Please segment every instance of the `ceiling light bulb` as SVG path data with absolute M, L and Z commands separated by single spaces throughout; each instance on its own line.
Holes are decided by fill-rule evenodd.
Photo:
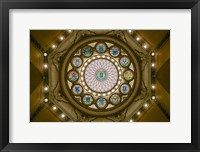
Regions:
M 47 56 L 48 54 L 46 52 L 42 55 Z
M 52 45 L 52 48 L 55 48 L 56 46 L 57 45 Z
M 141 39 L 138 37 L 135 39 L 138 41 Z
M 62 36 L 61 35 L 60 40 L 63 40 L 65 38 Z
M 147 47 L 146 43 L 143 47 L 146 49 Z
M 152 96 L 152 98 L 154 101 L 156 97 L 154 96 Z
M 129 33 L 133 32 L 131 31 L 133 30 L 128 30 Z
M 156 64 L 152 63 L 152 67 L 155 67 L 155 65 Z
M 152 89 L 155 89 L 155 85 L 152 85 Z
M 151 56 L 155 56 L 155 53 L 153 52 L 152 51 Z
M 55 106 L 53 106 L 53 110 L 56 110 L 58 108 Z
M 45 97 L 44 102 L 48 102 L 48 99 L 46 98 Z
M 66 116 L 63 114 L 61 114 L 61 117 L 64 118 Z
M 133 122 L 133 120 L 131 118 L 129 122 Z
M 148 105 L 147 102 L 146 104 L 145 102 L 144 107 L 146 107 L 147 109 Z
M 48 91 L 48 87 L 47 86 L 43 88 L 45 89 L 43 90 Z
M 44 64 L 44 68 L 48 68 L 48 65 L 46 64 Z
M 69 33 L 73 32 L 71 31 L 73 30 L 68 30 Z
M 142 113 L 138 112 L 137 111 L 137 115 L 140 115 Z

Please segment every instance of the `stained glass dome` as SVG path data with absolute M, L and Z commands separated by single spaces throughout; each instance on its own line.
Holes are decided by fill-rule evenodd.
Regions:
M 84 112 L 88 113 L 92 115 L 108 115 L 117 112 L 127 106 L 131 101 L 137 90 L 139 83 L 139 70 L 137 61 L 133 53 L 127 48 L 119 44 L 114 41 L 98 39 L 95 40 L 88 40 L 83 44 L 79 46 L 73 47 L 74 51 L 69 55 L 68 55 L 64 61 L 63 66 L 65 70 L 63 78 L 65 85 L 63 85 L 64 90 L 66 95 L 75 107 Z

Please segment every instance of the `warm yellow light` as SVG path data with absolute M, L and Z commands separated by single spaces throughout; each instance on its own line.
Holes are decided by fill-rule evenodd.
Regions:
M 146 50 L 147 49 L 147 45 L 146 44 L 143 46 Z
M 58 108 L 55 106 L 52 107 L 54 111 L 55 110 Z
M 73 32 L 71 31 L 73 30 L 68 30 L 69 33 Z
M 43 88 L 45 89 L 43 90 L 48 91 L 48 87 L 47 86 Z
M 63 114 L 61 114 L 61 117 L 64 118 L 66 116 Z
M 151 56 L 155 56 L 155 53 L 153 52 L 152 51 Z
M 129 33 L 132 33 L 132 30 L 128 30 Z
M 155 67 L 155 64 L 153 62 L 151 66 L 154 67 Z
M 142 113 L 138 112 L 137 111 L 137 115 L 140 115 Z
M 48 102 L 48 99 L 46 98 L 45 97 L 44 102 Z
M 152 96 L 152 99 L 155 100 L 157 98 L 154 96 Z
M 138 41 L 141 39 L 138 37 L 135 39 Z
M 53 48 L 55 48 L 57 46 L 53 44 L 52 47 Z
M 147 108 L 148 106 L 147 102 L 146 104 L 145 102 L 144 107 Z
M 129 122 L 133 122 L 133 120 L 131 118 Z
M 48 68 L 48 64 L 44 64 L 44 68 Z
M 46 52 L 42 55 L 47 56 L 48 54 Z
M 155 89 L 155 85 L 152 85 L 152 89 Z
M 61 42 L 64 38 L 62 35 L 60 38 Z

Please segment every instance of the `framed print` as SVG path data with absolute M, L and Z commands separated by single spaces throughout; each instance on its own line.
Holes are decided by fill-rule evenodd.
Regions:
M 31 0 L 27 1 L 19 0 L 1 0 L 0 7 L 1 13 L 0 24 L 1 39 L 0 48 L 1 66 L 0 71 L 1 75 L 0 126 L 1 135 L 0 146 L 1 151 L 109 151 L 150 151 L 154 150 L 165 151 L 200 151 L 199 118 L 199 101 L 198 97 L 199 79 L 199 15 L 200 4 L 198 0 L 192 1 L 187 0 L 181 1 L 138 1 L 134 0 L 128 1 L 78 1 L 74 2 L 66 0 L 57 1 L 51 0 Z

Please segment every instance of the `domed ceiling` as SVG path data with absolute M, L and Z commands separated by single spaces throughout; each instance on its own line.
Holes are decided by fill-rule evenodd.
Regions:
M 72 122 L 125 122 L 148 121 L 170 121 L 169 105 L 169 73 L 170 69 L 169 58 L 169 31 L 163 30 L 156 31 L 156 30 L 141 31 L 137 30 L 66 30 L 58 31 L 32 30 L 30 33 L 31 74 L 31 79 L 30 83 L 31 89 L 30 120 L 33 122 L 41 121 L 45 122 L 52 121 L 59 122 L 63 121 Z

